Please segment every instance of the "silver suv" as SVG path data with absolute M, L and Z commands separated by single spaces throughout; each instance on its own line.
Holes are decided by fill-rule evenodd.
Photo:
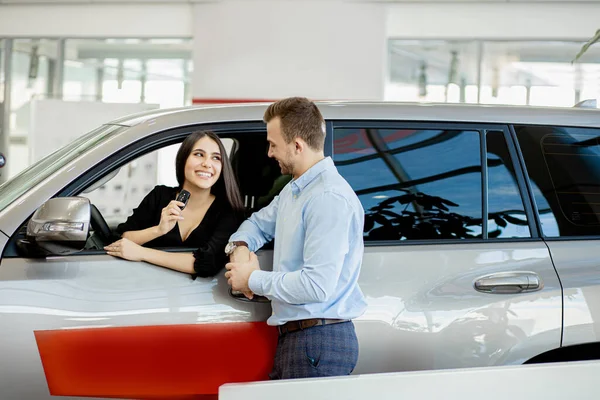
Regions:
M 355 321 L 360 343 L 360 357 L 355 373 L 363 373 L 501 365 L 598 357 L 600 327 L 600 114 L 597 110 L 343 102 L 318 104 L 327 122 L 326 152 L 359 196 L 365 210 L 365 252 L 360 282 L 369 304 L 367 312 Z M 213 129 L 226 141 L 249 213 L 267 204 L 285 183 L 275 162 L 267 157 L 266 130 L 261 118 L 267 105 L 241 105 L 155 111 L 124 118 L 101 127 L 48 156 L 0 187 L 0 386 L 3 398 L 45 398 L 59 396 L 140 398 L 216 394 L 220 383 L 267 379 L 275 346 L 276 331 L 265 324 L 271 306 L 263 299 L 249 300 L 230 292 L 222 273 L 211 279 L 197 278 L 148 264 L 125 261 L 106 255 L 102 248 L 112 237 L 110 227 L 125 219 L 131 208 L 156 182 L 157 172 L 151 161 L 196 129 Z M 268 246 L 260 251 L 261 265 L 270 268 L 272 252 Z

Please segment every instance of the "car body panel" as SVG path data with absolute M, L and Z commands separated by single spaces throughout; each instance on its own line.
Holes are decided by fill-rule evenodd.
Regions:
M 564 290 L 564 323 L 563 346 L 567 346 L 585 343 L 592 343 L 600 341 L 600 248 L 597 240 L 552 240 L 547 242 Z
M 245 382 L 266 380 L 273 364 L 278 331 L 262 322 L 237 322 L 233 323 L 210 323 L 67 329 L 36 331 L 35 336 L 44 368 L 49 392 L 55 396 L 94 396 L 145 399 L 168 398 L 213 398 L 221 384 L 232 382 Z M 232 368 L 232 360 L 252 360 L 251 368 Z
M 541 242 L 473 245 L 467 244 L 431 246 L 367 247 L 361 276 L 360 283 L 369 304 L 367 312 L 355 321 L 362 351 L 355 373 L 364 373 L 508 364 L 522 362 L 532 356 L 560 345 L 561 301 L 560 288 L 546 248 Z M 44 364 L 45 374 L 35 373 L 31 383 L 38 388 L 35 397 L 49 390 L 54 395 L 143 396 L 135 380 L 119 384 L 120 368 L 111 368 L 115 373 L 105 377 L 107 384 L 102 390 L 94 385 L 83 386 L 104 364 L 82 362 L 81 354 L 121 354 L 119 366 L 136 365 L 137 358 L 127 356 L 141 349 L 153 351 L 158 359 L 174 352 L 172 341 L 189 338 L 191 331 L 204 338 L 196 326 L 212 331 L 214 342 L 208 348 L 221 342 L 223 331 L 215 331 L 213 326 L 238 321 L 265 321 L 271 311 L 267 304 L 259 305 L 235 300 L 228 296 L 226 283 L 221 273 L 218 278 L 192 280 L 186 275 L 154 266 L 128 262 L 107 256 L 72 256 L 38 260 L 6 259 L 0 270 L 0 310 L 4 310 L 4 321 L 17 329 L 10 337 L 19 340 L 10 347 L 19 354 L 24 348 L 31 349 L 28 359 L 23 359 L 23 370 L 12 368 L 5 370 L 0 379 L 12 380 L 31 373 L 31 366 Z M 478 293 L 473 288 L 473 280 L 482 275 L 507 270 L 535 270 L 545 283 L 542 292 L 502 295 Z M 160 325 L 172 327 L 152 343 L 152 350 L 140 344 L 121 353 L 114 351 L 130 341 L 125 333 L 119 343 L 110 340 L 115 328 L 138 327 L 138 334 L 151 338 Z M 169 395 L 181 394 L 182 388 L 207 390 L 211 383 L 197 378 L 193 383 L 181 380 Z M 56 365 L 55 343 L 61 344 L 62 374 L 47 366 Z M 255 341 L 245 332 L 242 342 L 253 346 L 244 346 L 255 350 L 259 341 Z M 260 253 L 261 265 L 268 265 L 271 255 L 266 251 Z M 160 376 L 161 370 L 151 370 L 146 376 Z M 226 376 L 231 380 L 244 381 L 243 376 Z M 213 368 L 229 366 L 215 361 Z M 258 369 L 253 367 L 248 373 L 254 377 Z M 253 332 L 263 333 L 265 329 L 258 327 Z M 388 272 L 392 267 L 396 272 L 392 277 Z M 262 358 L 252 365 L 261 365 Z M 79 332 L 74 340 L 72 331 Z M 544 301 L 534 301 L 543 295 Z M 396 346 L 400 351 L 389 351 Z
M 216 277 L 191 279 L 189 275 L 140 262 L 131 262 L 106 255 L 51 257 L 44 259 L 7 258 L 3 260 L 0 270 L 0 323 L 5 330 L 0 345 L 4 360 L 18 360 L 17 364 L 0 362 L 0 388 L 27 377 L 29 395 L 33 398 L 44 398 L 54 385 L 54 394 L 69 395 L 116 395 L 109 391 L 103 393 L 93 391 L 85 393 L 80 385 L 66 388 L 80 391 L 67 393 L 60 381 L 86 381 L 86 371 L 97 372 L 102 365 L 90 370 L 90 361 L 77 364 L 82 358 L 81 353 L 73 365 L 67 362 L 81 351 L 93 354 L 102 348 L 105 354 L 118 354 L 124 343 L 112 343 L 117 349 L 102 341 L 95 340 L 94 332 L 104 337 L 116 328 L 133 327 L 172 326 L 178 333 L 186 326 L 198 324 L 214 328 L 202 337 L 213 339 L 200 344 L 207 350 L 220 345 L 223 333 L 232 330 L 226 326 L 233 322 L 246 322 L 265 321 L 271 313 L 270 304 L 239 301 L 228 295 L 229 287 L 222 273 Z M 155 334 L 155 342 L 146 343 L 142 350 L 153 351 L 159 358 L 173 348 L 171 341 L 178 337 Z M 67 364 L 57 380 L 57 367 L 43 372 L 41 363 L 46 356 L 44 367 L 56 364 L 57 353 Z M 264 269 L 271 269 L 272 251 L 265 250 L 259 253 L 259 259 Z M 268 346 L 259 334 L 250 337 L 246 336 L 244 342 L 255 346 L 242 346 L 250 350 L 257 345 Z M 66 341 L 60 337 L 60 331 L 82 331 L 75 341 Z M 139 361 L 135 359 L 121 360 L 124 366 Z M 230 360 L 221 359 L 221 366 L 230 366 Z M 116 377 L 108 372 L 107 381 L 115 383 L 109 377 Z M 40 338 L 45 339 L 45 346 L 40 347 Z M 110 366 L 105 371 L 120 371 Z M 78 374 L 64 376 L 70 370 Z M 223 329 L 214 330 L 216 325 L 222 325 Z M 240 356 L 245 352 L 244 348 L 239 348 Z M 122 393 L 115 393 L 134 395 L 147 393 Z M 243 375 L 233 375 L 242 381 Z M 206 382 L 196 377 L 199 384 Z M 253 370 L 247 370 L 250 375 L 255 374 Z M 129 389 L 138 388 L 132 384 Z M 58 342 L 60 351 L 55 349 Z
M 375 246 L 366 248 L 360 280 L 360 285 L 368 301 L 367 313 L 355 320 L 360 343 L 361 353 L 355 372 L 360 373 L 451 368 L 521 363 L 542 352 L 559 347 L 562 322 L 560 285 L 546 246 L 540 240 L 522 243 L 497 243 L 474 244 Z M 493 294 L 477 292 L 472 283 L 481 276 L 506 271 L 534 271 L 543 279 L 544 287 L 539 291 L 516 294 Z

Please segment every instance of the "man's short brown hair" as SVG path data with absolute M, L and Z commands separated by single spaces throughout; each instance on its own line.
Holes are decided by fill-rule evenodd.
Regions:
M 263 119 L 267 123 L 279 116 L 281 123 L 281 130 L 285 141 L 289 144 L 296 138 L 300 138 L 304 140 L 311 149 L 316 150 L 323 150 L 325 138 L 325 127 L 324 118 L 314 103 L 306 98 L 302 97 L 292 97 L 277 101 L 269 106 L 265 112 Z

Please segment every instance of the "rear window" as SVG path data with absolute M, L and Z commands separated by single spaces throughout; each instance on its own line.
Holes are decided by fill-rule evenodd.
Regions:
M 539 214 L 544 235 L 551 237 L 600 235 L 600 128 L 580 128 L 549 126 L 515 126 L 517 137 L 523 155 Z

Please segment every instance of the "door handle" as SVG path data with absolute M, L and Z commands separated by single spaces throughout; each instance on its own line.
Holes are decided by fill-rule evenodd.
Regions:
M 270 301 L 267 297 L 261 296 L 255 294 L 252 299 L 248 299 L 242 292 L 238 291 L 233 291 L 230 287 L 229 290 L 229 295 L 235 299 L 239 301 L 247 302 L 268 303 L 270 303 Z
M 516 271 L 514 272 L 508 272 L 496 273 L 481 277 L 475 280 L 474 285 L 475 290 L 486 293 L 499 294 L 510 294 L 535 291 L 543 289 L 543 284 L 541 278 L 536 273 L 528 271 Z

